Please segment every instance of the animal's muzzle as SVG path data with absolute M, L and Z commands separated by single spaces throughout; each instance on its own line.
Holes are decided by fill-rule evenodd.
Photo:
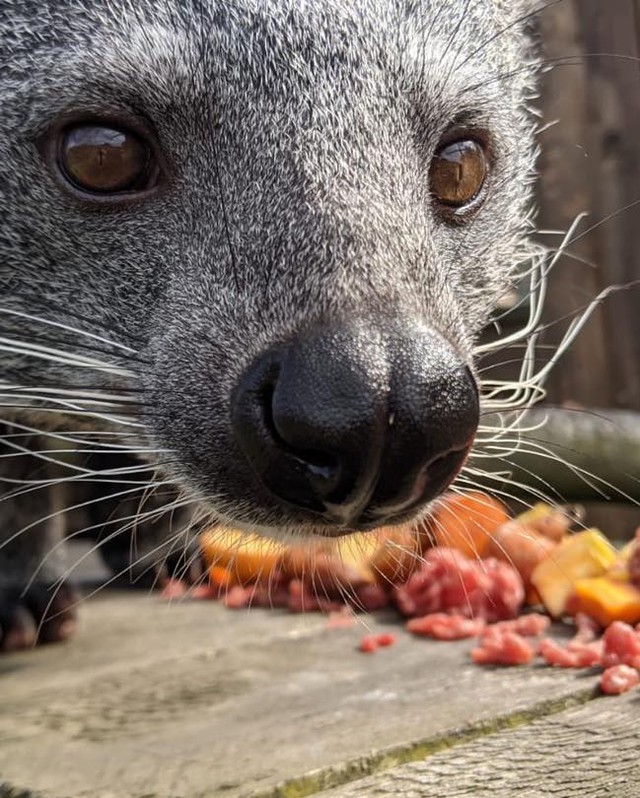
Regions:
M 371 325 L 361 324 L 352 326 L 318 325 L 262 354 L 243 375 L 233 396 L 232 417 L 234 433 L 258 480 L 285 506 L 290 505 L 336 525 L 354 530 L 403 521 L 446 488 L 462 467 L 476 432 L 479 418 L 479 400 L 475 381 L 468 367 L 442 337 L 423 326 L 381 332 Z

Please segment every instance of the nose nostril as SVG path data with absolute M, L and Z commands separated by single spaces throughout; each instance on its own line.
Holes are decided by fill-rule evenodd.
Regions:
M 304 462 L 310 473 L 315 479 L 328 481 L 334 478 L 336 473 L 339 468 L 339 463 L 337 458 L 331 455 L 315 451 L 303 451 L 294 454 Z
M 314 449 L 297 448 L 285 439 L 278 428 L 273 412 L 273 406 L 276 386 L 274 382 L 269 382 L 263 386 L 259 393 L 259 399 L 262 406 L 264 426 L 271 438 L 278 448 L 299 463 L 300 467 L 306 471 L 307 478 L 312 482 L 319 495 L 325 495 L 331 492 L 336 486 L 339 480 L 341 471 L 339 458 L 334 454 Z
M 369 525 L 382 525 L 398 523 L 406 519 L 415 509 L 439 495 L 453 480 L 460 470 L 471 447 L 470 443 L 461 448 L 457 448 L 435 457 L 422 468 L 395 501 L 389 501 L 370 507 L 363 513 L 361 521 Z
M 269 381 L 264 384 L 257 393 L 258 402 L 262 411 L 262 420 L 265 427 L 274 440 L 280 440 L 280 436 L 277 430 L 273 416 L 273 404 L 275 392 L 275 381 Z

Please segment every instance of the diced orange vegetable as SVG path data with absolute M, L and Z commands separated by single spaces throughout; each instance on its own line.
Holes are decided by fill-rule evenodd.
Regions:
M 604 575 L 617 557 L 617 552 L 608 540 L 597 529 L 590 529 L 568 537 L 555 547 L 546 558 L 538 564 L 531 575 L 531 583 L 539 594 L 546 608 L 552 616 L 559 617 L 566 611 L 567 602 L 573 591 L 576 580 Z
M 640 589 L 628 583 L 613 580 L 605 576 L 593 578 L 577 580 L 573 586 L 575 597 L 572 608 L 579 612 L 583 612 L 596 620 L 601 626 L 606 627 L 617 620 L 632 624 L 640 623 Z
M 434 510 L 431 519 L 426 523 L 425 532 L 439 546 L 455 548 L 468 557 L 482 557 L 489 544 L 491 533 L 510 518 L 509 514 L 501 502 L 481 492 L 472 492 L 465 494 L 457 495 L 449 493 L 442 498 Z
M 201 537 L 201 547 L 205 560 L 210 567 L 221 567 L 226 569 L 235 583 L 243 585 L 261 581 L 267 582 L 281 559 L 285 547 L 278 542 L 245 533 L 238 530 L 220 527 L 204 533 Z

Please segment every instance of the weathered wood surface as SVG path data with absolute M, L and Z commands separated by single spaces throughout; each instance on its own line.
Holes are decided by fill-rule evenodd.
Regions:
M 372 763 L 404 761 L 403 752 L 495 728 L 508 716 L 521 719 L 591 690 L 594 680 L 547 668 L 489 670 L 473 667 L 468 657 L 469 643 L 441 644 L 409 638 L 396 620 L 363 618 L 357 628 L 328 631 L 321 616 L 295 616 L 272 611 L 232 612 L 212 603 L 174 603 L 168 606 L 153 596 L 104 594 L 83 606 L 81 634 L 71 644 L 4 657 L 0 661 L 0 782 L 55 798 L 203 798 L 207 796 L 245 796 L 319 769 L 322 775 L 304 783 L 319 790 L 337 783 L 348 773 L 363 774 Z M 387 629 L 391 626 L 401 634 L 397 645 L 369 657 L 355 649 L 366 628 Z M 390 751 L 388 759 L 371 754 Z
M 317 794 L 317 798 L 381 798 L 388 795 L 397 798 L 514 798 L 603 798 L 637 798 L 640 793 L 640 698 L 637 693 L 615 698 L 600 698 L 582 707 L 536 721 L 524 727 L 491 735 L 432 756 L 425 759 L 349 785 Z

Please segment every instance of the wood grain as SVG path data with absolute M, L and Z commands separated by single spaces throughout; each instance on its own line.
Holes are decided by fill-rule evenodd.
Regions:
M 526 727 L 489 736 L 430 757 L 421 762 L 407 765 L 344 787 L 318 793 L 316 798 L 443 798 L 562 798 L 636 798 L 640 793 L 640 697 L 637 692 L 623 697 L 597 699 L 582 707 L 537 721 Z

